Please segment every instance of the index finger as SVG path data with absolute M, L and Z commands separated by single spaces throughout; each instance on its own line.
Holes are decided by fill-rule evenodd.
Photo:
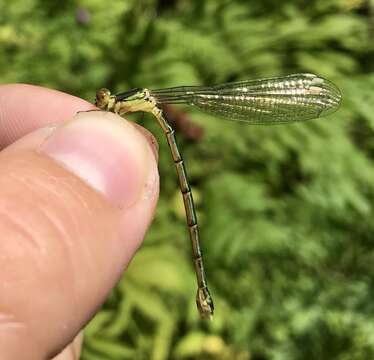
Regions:
M 8 84 L 4 85 L 0 85 L 0 150 L 32 131 L 36 129 L 67 120 L 80 111 L 92 110 L 96 108 L 94 105 L 80 98 L 58 91 L 33 85 L 21 84 Z

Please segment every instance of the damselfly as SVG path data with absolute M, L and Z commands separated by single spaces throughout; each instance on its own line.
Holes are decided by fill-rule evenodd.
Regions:
M 121 115 L 134 112 L 149 112 L 154 115 L 166 136 L 174 162 L 184 203 L 189 233 L 192 245 L 192 250 L 198 287 L 196 299 L 198 309 L 203 318 L 211 318 L 214 310 L 213 302 L 207 286 L 202 257 L 199 238 L 199 231 L 192 194 L 183 160 L 177 145 L 174 131 L 168 122 L 161 108 L 162 104 L 188 104 L 208 113 L 253 124 L 274 124 L 301 121 L 320 117 L 330 114 L 338 108 L 341 98 L 340 90 L 329 81 L 313 74 L 295 74 L 290 76 L 227 83 L 210 87 L 202 86 L 185 86 L 154 90 L 136 88 L 113 96 L 108 89 L 99 89 L 96 94 L 96 104 L 100 109 L 117 113 Z

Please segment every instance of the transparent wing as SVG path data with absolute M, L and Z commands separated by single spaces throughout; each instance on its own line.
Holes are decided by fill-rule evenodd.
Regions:
M 156 100 L 158 104 L 176 104 L 185 103 L 196 107 L 205 112 L 227 118 L 248 122 L 254 124 L 265 124 L 284 123 L 311 119 L 327 115 L 335 111 L 339 106 L 341 99 L 341 94 L 339 90 L 334 84 L 327 80 L 312 74 L 295 74 L 290 76 L 237 82 L 218 85 L 210 87 L 190 86 L 175 87 L 166 89 L 152 90 L 151 94 Z

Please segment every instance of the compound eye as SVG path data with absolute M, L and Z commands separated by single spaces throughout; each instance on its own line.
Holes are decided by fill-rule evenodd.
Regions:
M 95 105 L 100 108 L 106 108 L 104 107 L 108 104 L 111 94 L 111 93 L 108 89 L 104 88 L 102 88 L 96 92 L 96 98 Z

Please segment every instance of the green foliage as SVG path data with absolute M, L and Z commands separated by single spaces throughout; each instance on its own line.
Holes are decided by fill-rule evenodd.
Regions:
M 165 142 L 160 138 L 161 197 L 156 218 L 143 247 L 104 307 L 87 327 L 83 360 L 124 359 L 310 360 L 314 359 L 363 360 L 374 358 L 373 247 L 374 219 L 374 0 L 252 1 L 228 0 L 147 0 L 62 2 L 39 0 L 0 2 L 0 65 L 2 82 L 27 82 L 51 87 L 92 100 L 96 89 L 104 86 L 117 90 L 144 86 L 152 88 L 188 84 L 210 84 L 227 81 L 300 72 L 313 72 L 332 79 L 342 90 L 344 99 L 341 109 L 332 116 L 307 123 L 272 127 L 252 127 L 238 123 L 223 121 L 198 112 L 188 113 L 194 126 L 204 129 L 204 137 L 192 138 L 181 132 L 177 133 L 197 197 L 207 271 L 216 305 L 216 318 L 210 324 L 199 322 L 194 302 L 194 278 L 189 256 L 190 251 L 171 161 Z M 143 124 L 160 137 L 162 133 L 146 115 Z

